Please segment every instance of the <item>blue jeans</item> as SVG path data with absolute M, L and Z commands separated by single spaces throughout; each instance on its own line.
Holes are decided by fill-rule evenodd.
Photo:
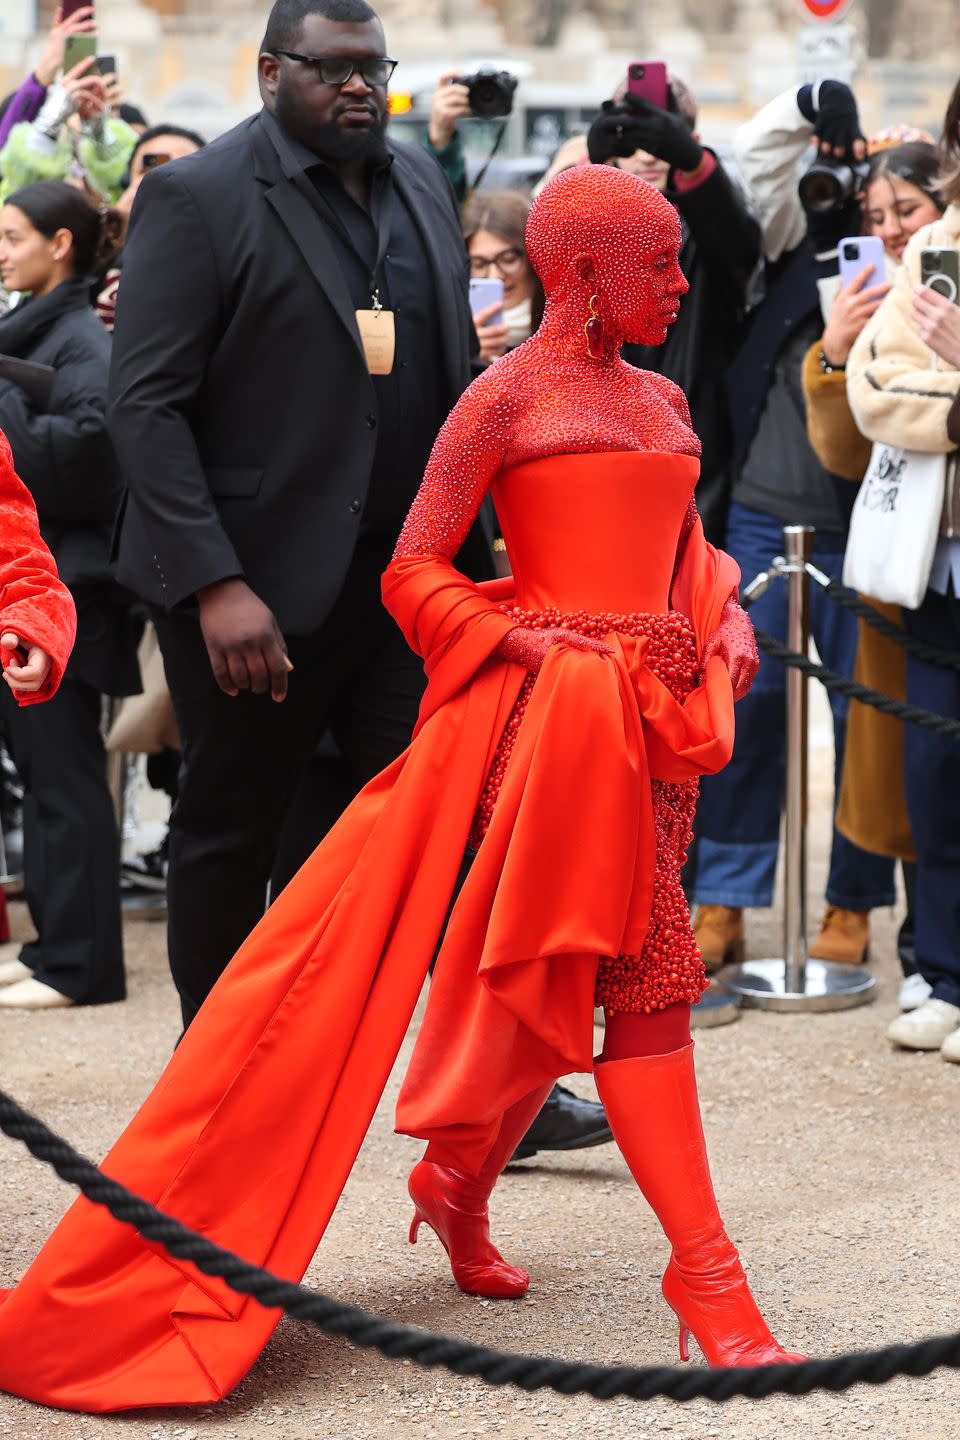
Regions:
M 933 997 L 960 1007 L 960 742 L 907 723 L 904 728 L 904 774 L 907 805 L 917 853 L 915 935 L 918 969 L 932 987 Z M 935 667 L 908 654 L 907 669 L 907 701 L 950 718 L 960 719 L 960 673 Z M 917 612 L 904 611 L 905 624 L 910 634 L 947 651 L 960 652 L 960 598 L 929 591 Z
M 777 660 L 761 655 L 760 669 L 749 695 L 736 706 L 736 744 L 731 762 L 720 774 L 704 778 L 698 814 L 698 843 L 694 897 L 698 903 L 757 908 L 772 905 L 785 781 L 785 666 Z M 834 829 L 826 899 L 831 906 L 860 911 L 895 903 L 894 861 L 862 850 Z M 726 548 L 741 567 L 744 587 L 784 549 L 781 521 L 734 502 L 730 511 Z M 847 676 L 852 675 L 857 641 L 857 619 L 830 599 L 814 584 L 811 588 L 811 630 L 824 665 Z M 757 627 L 784 641 L 786 628 L 786 587 L 777 580 L 749 611 Z M 840 578 L 846 537 L 824 530 L 815 535 L 814 561 L 831 578 Z M 848 704 L 845 698 L 830 693 L 835 745 L 835 786 L 842 770 Z

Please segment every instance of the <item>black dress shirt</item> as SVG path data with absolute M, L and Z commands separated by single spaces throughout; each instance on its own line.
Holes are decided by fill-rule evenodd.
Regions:
M 369 212 L 348 193 L 331 168 L 300 142 L 281 130 L 291 157 L 305 173 L 323 202 L 318 213 L 318 224 L 326 206 L 334 213 L 326 225 L 355 309 L 370 309 L 372 275 L 383 307 L 395 313 L 396 349 L 392 374 L 372 377 L 377 406 L 377 443 L 361 533 L 393 542 L 398 534 L 421 481 L 434 440 L 448 413 L 437 305 L 429 262 L 416 222 L 392 182 L 392 156 L 388 155 L 372 174 Z M 389 224 L 389 242 L 382 264 L 376 269 L 382 225 Z M 281 156 L 285 171 L 290 172 L 285 157 Z

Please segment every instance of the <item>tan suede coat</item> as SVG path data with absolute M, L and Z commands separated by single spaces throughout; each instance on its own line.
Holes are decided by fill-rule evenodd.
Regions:
M 903 785 L 903 723 L 854 700 L 850 705 L 845 755 L 836 822 L 844 836 L 869 851 L 910 861 L 915 856 Z M 821 463 L 831 472 L 858 484 L 870 460 L 872 444 L 859 430 L 848 401 L 846 376 L 842 370 L 825 375 L 819 364 L 820 342 L 813 344 L 805 357 L 802 379 L 807 409 L 807 426 L 810 442 Z M 906 652 L 860 620 L 854 679 L 902 701 L 906 690 Z M 900 607 L 874 602 L 878 612 L 901 624 Z

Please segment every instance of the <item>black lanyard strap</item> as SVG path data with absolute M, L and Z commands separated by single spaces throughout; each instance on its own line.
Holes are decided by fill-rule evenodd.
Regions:
M 311 181 L 293 153 L 278 126 L 274 123 L 265 129 L 288 176 L 322 221 L 334 229 L 343 243 L 365 264 L 364 258 L 360 253 L 342 217 Z M 374 309 L 381 309 L 377 277 L 388 251 L 391 237 L 393 196 L 392 187 L 387 186 L 375 223 L 378 237 L 377 257 L 370 278 L 369 286 Z

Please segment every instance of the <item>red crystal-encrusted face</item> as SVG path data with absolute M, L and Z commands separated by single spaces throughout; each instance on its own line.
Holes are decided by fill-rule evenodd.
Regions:
M 610 340 L 660 345 L 689 286 L 678 264 L 681 230 L 678 212 L 653 186 L 613 166 L 587 165 L 561 172 L 545 187 L 532 206 L 527 222 L 526 243 L 530 261 L 542 280 L 548 301 L 561 303 L 587 287 L 599 295 L 604 326 L 613 330 Z

